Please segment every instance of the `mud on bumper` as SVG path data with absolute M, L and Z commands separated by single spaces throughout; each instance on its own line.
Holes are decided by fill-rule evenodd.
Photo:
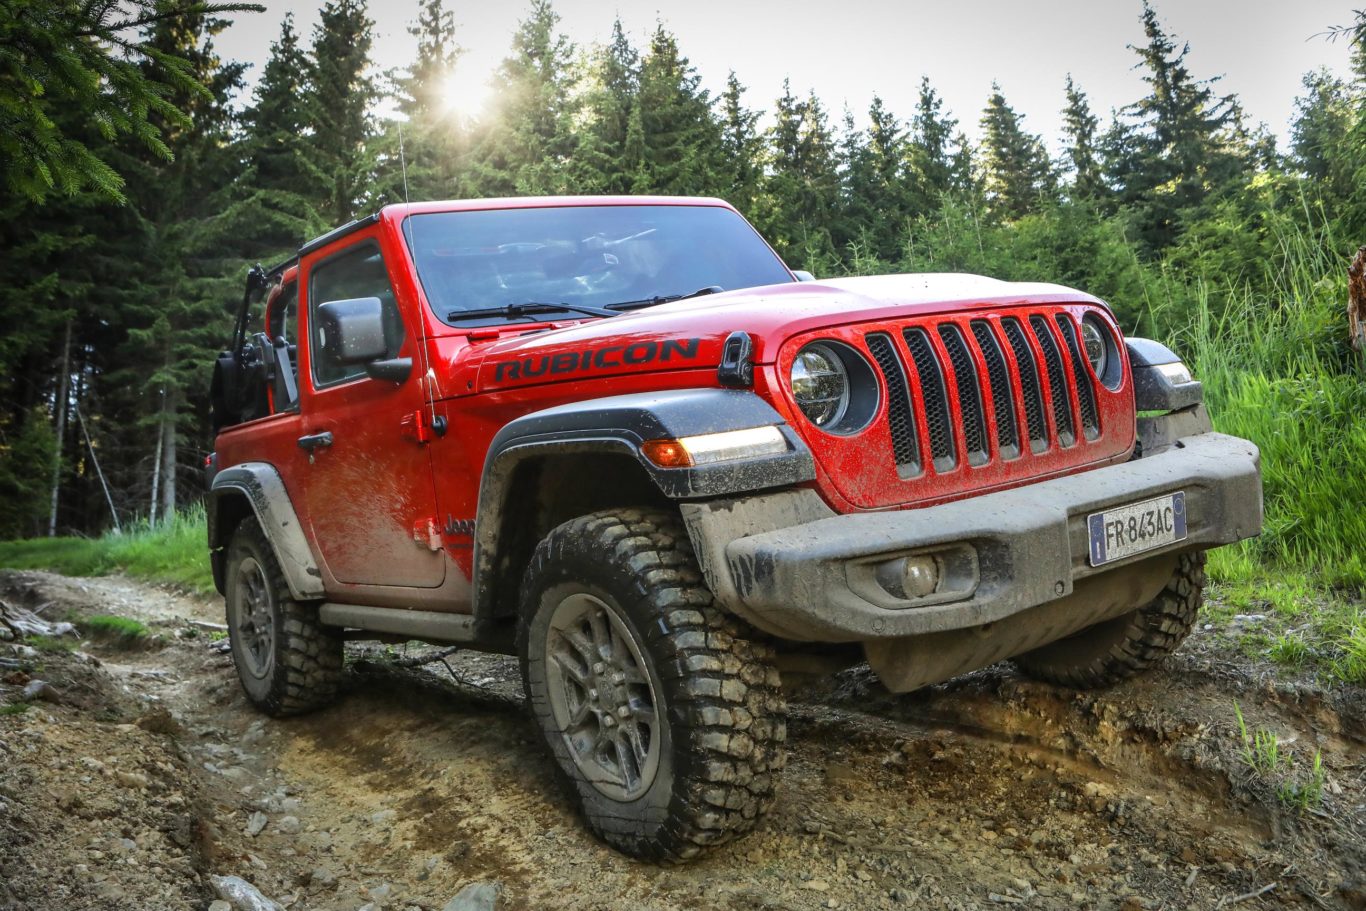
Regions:
M 1263 522 L 1258 449 L 1249 441 L 1208 431 L 1202 413 L 1198 421 L 1163 419 L 1144 436 L 1153 454 L 1129 462 L 935 506 L 891 512 L 835 515 L 811 489 L 792 490 L 734 500 L 685 505 L 683 512 L 708 582 L 719 602 L 764 631 L 790 640 L 821 642 L 867 642 L 981 627 L 1095 586 L 1103 575 L 1112 585 L 1137 588 L 1143 563 L 1187 551 L 1203 550 L 1257 535 Z M 1087 515 L 1177 491 L 1186 492 L 1187 539 L 1097 567 L 1089 565 Z M 939 553 L 955 575 L 950 591 L 911 601 L 891 594 L 876 578 L 876 566 L 905 555 Z

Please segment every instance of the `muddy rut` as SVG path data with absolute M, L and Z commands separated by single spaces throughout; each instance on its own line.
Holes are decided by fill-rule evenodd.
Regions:
M 1051 908 L 1366 908 L 1366 694 L 1282 677 L 1221 649 L 1212 633 L 1201 632 L 1158 674 L 1101 693 L 1078 693 L 1028 681 L 998 667 L 906 697 L 887 694 L 863 668 L 823 681 L 791 681 L 790 759 L 777 806 L 758 832 L 688 867 L 664 868 L 631 862 L 591 839 L 554 786 L 550 767 L 524 715 L 514 661 L 465 653 L 414 669 L 394 665 L 406 650 L 351 646 L 346 696 L 333 708 L 289 722 L 264 719 L 245 703 L 227 655 L 205 624 L 222 623 L 221 606 L 115 578 L 73 580 L 38 572 L 0 575 L 0 598 L 76 624 L 94 613 L 142 619 L 154 634 L 134 642 L 86 637 L 76 649 L 27 652 L 0 642 L 0 703 L 14 703 L 35 678 L 50 688 L 28 711 L 0 716 L 0 909 L 201 909 L 213 898 L 210 875 L 238 875 L 290 909 L 442 909 L 470 882 L 499 884 L 498 909 L 584 909 Z M 1241 757 L 1235 700 L 1250 730 L 1273 731 L 1292 767 L 1258 773 Z M 1310 781 L 1314 753 L 1322 757 L 1322 801 L 1298 808 L 1285 788 Z

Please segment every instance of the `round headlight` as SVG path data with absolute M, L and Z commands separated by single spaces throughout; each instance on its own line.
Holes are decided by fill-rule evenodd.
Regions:
M 1109 356 L 1109 346 L 1104 329 L 1097 324 L 1093 318 L 1088 316 L 1081 321 L 1081 331 L 1083 348 L 1096 376 L 1105 379 Z
M 848 373 L 842 359 L 830 346 L 817 343 L 802 349 L 794 359 L 791 370 L 790 383 L 795 401 L 808 419 L 819 427 L 826 428 L 837 424 L 848 409 L 850 400 L 850 386 Z

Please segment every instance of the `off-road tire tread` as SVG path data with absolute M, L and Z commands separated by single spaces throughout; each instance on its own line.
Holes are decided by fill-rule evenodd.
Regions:
M 620 567 L 632 570 L 636 593 L 657 620 L 653 629 L 642 630 L 649 650 L 664 657 L 655 667 L 668 694 L 677 765 L 667 821 L 650 832 L 637 821 L 587 814 L 590 826 L 605 842 L 624 853 L 646 860 L 670 863 L 682 862 L 749 832 L 773 804 L 777 779 L 785 765 L 786 709 L 772 647 L 742 621 L 716 606 L 699 568 L 689 538 L 679 517 L 660 510 L 630 508 L 596 512 L 559 525 L 540 543 L 528 568 L 518 632 L 519 650 L 525 671 L 529 622 L 535 608 L 534 580 L 548 562 L 568 554 L 606 556 Z M 576 782 L 557 764 L 564 785 L 577 798 Z
M 1105 653 L 1082 662 L 1070 663 L 1054 654 L 1047 658 L 1040 657 L 1043 652 L 1026 653 L 1013 659 L 1020 669 L 1035 678 L 1078 689 L 1104 688 L 1143 673 L 1175 651 L 1193 629 L 1203 598 L 1206 556 L 1203 552 L 1181 554 L 1169 581 L 1152 601 L 1111 623 L 1127 620 L 1121 634 Z M 1113 635 L 1113 627 L 1104 622 L 1071 638 L 1083 641 L 1089 635 Z
M 317 603 L 301 603 L 293 599 L 271 545 L 256 520 L 246 519 L 237 528 L 233 537 L 242 536 L 253 543 L 279 607 L 281 626 L 276 635 L 275 680 L 265 700 L 251 700 L 261 710 L 275 718 L 304 714 L 322 708 L 335 700 L 343 677 L 344 640 L 339 631 L 319 622 Z

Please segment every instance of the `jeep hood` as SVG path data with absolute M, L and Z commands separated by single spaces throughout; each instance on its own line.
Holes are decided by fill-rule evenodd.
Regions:
M 1073 289 L 1046 283 L 1012 283 L 975 275 L 948 273 L 927 273 L 848 278 L 757 287 L 664 304 L 610 318 L 592 319 L 557 328 L 534 330 L 515 335 L 516 327 L 505 327 L 501 338 L 481 347 L 476 386 L 481 391 L 541 383 L 650 371 L 716 367 L 725 338 L 734 331 L 746 331 L 753 341 L 753 363 L 773 363 L 783 342 L 794 335 L 815 329 L 931 313 L 993 307 L 1066 302 L 1104 304 L 1095 298 Z

